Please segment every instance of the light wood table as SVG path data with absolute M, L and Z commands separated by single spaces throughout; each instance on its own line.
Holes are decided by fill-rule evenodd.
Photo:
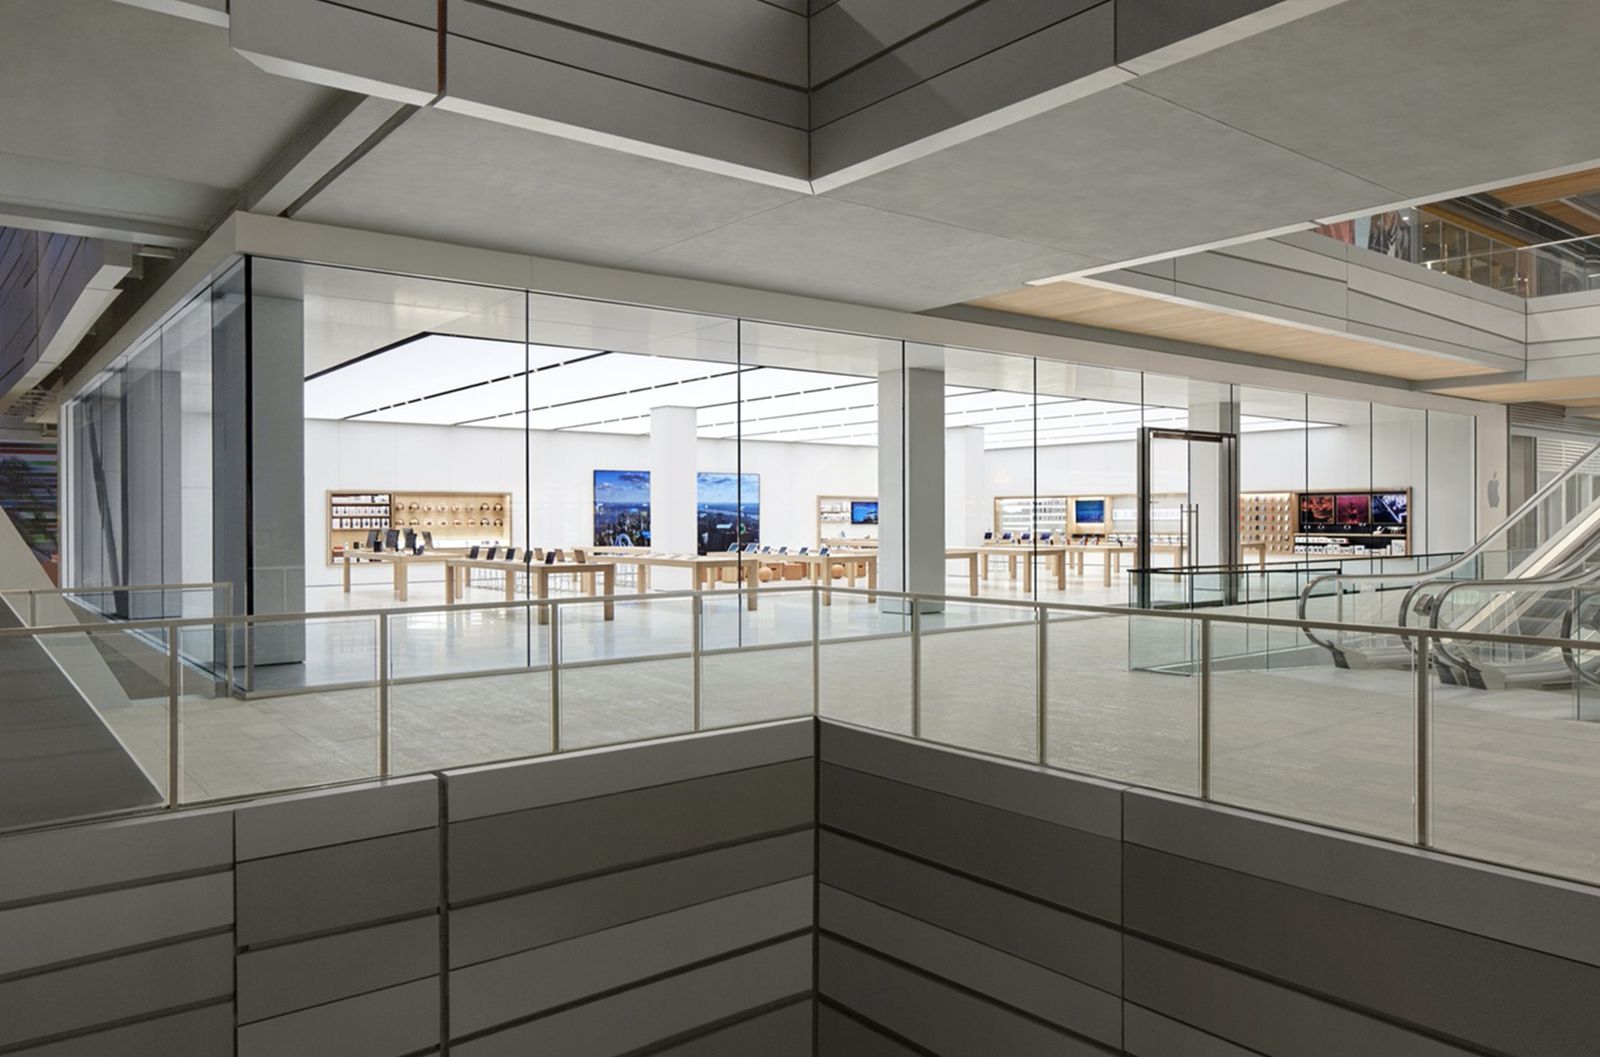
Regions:
M 787 564 L 802 564 L 807 566 L 807 581 L 822 588 L 821 604 L 831 605 L 832 565 L 842 565 L 848 586 L 854 588 L 859 577 L 864 578 L 869 593 L 877 588 L 878 556 L 875 550 L 851 550 L 847 551 L 831 551 L 827 555 L 811 552 L 804 554 L 750 554 L 746 556 L 760 559 L 762 565 L 781 566 Z M 875 601 L 875 595 L 868 594 L 868 602 Z
M 1012 544 L 986 544 L 977 550 L 984 555 L 1002 555 L 1008 558 L 1008 571 L 1011 578 L 1016 578 L 1019 557 L 1023 559 L 1021 563 L 1023 572 L 1023 589 L 1026 594 L 1033 591 L 1033 564 L 1039 558 L 1046 559 L 1048 566 L 1053 569 L 1058 589 L 1064 591 L 1066 586 L 1067 557 L 1070 549 L 1069 545 L 1051 543 L 1034 545 Z M 981 571 L 984 579 L 988 579 L 988 563 L 984 560 Z
M 969 594 L 974 597 L 979 596 L 980 562 L 980 548 L 946 548 L 946 561 L 966 560 L 968 564 Z
M 342 555 L 343 575 L 343 592 L 349 594 L 352 588 L 351 567 L 356 562 L 391 565 L 393 569 L 394 596 L 397 601 L 407 602 L 409 591 L 409 568 L 415 564 L 440 564 L 462 556 L 467 551 L 443 550 L 430 550 L 420 554 L 404 551 L 347 551 Z
M 619 566 L 634 566 L 638 593 L 644 593 L 650 590 L 650 564 L 632 559 L 651 556 L 651 550 L 647 547 L 602 546 L 587 549 L 587 554 L 597 557 L 614 558 Z
M 517 576 L 527 575 L 531 588 L 531 597 L 543 600 L 549 598 L 549 581 L 551 576 L 577 574 L 586 583 L 589 595 L 596 595 L 597 579 L 601 585 L 599 595 L 605 598 L 603 605 L 604 619 L 613 621 L 616 565 L 609 560 L 582 563 L 569 561 L 549 563 L 458 558 L 445 560 L 446 605 L 453 605 L 463 593 L 466 577 L 472 569 L 496 570 L 504 572 L 506 601 L 517 601 Z M 548 624 L 548 607 L 540 606 L 538 610 L 538 624 Z

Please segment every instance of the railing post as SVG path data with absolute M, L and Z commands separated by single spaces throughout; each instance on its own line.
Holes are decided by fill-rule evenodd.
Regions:
M 559 681 L 560 659 L 560 608 L 552 601 L 546 602 L 550 632 L 549 640 L 550 724 L 551 753 L 560 753 L 560 704 Z
M 180 710 L 180 691 L 181 671 L 178 628 L 169 622 L 167 626 L 167 670 L 169 715 L 167 732 L 168 774 L 167 807 L 177 807 L 180 801 L 181 767 Z
M 1036 606 L 1037 625 L 1036 715 L 1037 757 L 1039 765 L 1046 765 L 1048 761 L 1047 740 L 1048 710 L 1047 656 L 1048 642 L 1048 612 L 1044 606 Z
M 378 769 L 380 778 L 389 778 L 391 762 L 390 731 L 390 627 L 389 613 L 379 613 L 377 642 L 379 711 Z
M 37 591 L 31 588 L 28 593 L 29 597 L 29 606 L 28 604 L 29 615 L 28 619 L 30 627 L 36 627 L 38 622 L 37 619 Z
M 1198 791 L 1201 799 L 1210 799 L 1212 794 L 1212 768 L 1211 764 L 1212 734 L 1212 622 L 1203 618 L 1200 622 L 1199 650 L 1200 658 L 1198 697 Z
M 703 596 L 697 592 L 692 598 L 691 615 L 692 708 L 693 731 L 700 732 L 702 724 L 702 690 L 703 668 L 702 643 L 703 629 Z
M 921 697 L 920 693 L 921 643 L 919 599 L 911 596 L 910 600 L 911 634 L 911 643 L 912 737 L 921 737 Z
M 813 716 L 820 716 L 820 589 L 813 583 L 810 593 L 811 613 L 811 655 Z
M 1414 843 L 1424 848 L 1431 844 L 1431 720 L 1430 637 L 1419 633 L 1416 637 L 1415 741 L 1414 788 L 1415 821 Z

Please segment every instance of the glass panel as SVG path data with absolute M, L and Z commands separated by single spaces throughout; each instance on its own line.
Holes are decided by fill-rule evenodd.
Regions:
M 909 609 L 902 600 L 879 596 L 875 601 L 864 595 L 834 591 L 829 605 L 821 609 L 820 684 L 820 715 L 888 731 L 910 734 L 912 727 L 912 658 Z
M 583 600 L 563 602 L 556 610 L 559 627 L 559 747 L 563 750 L 690 732 L 693 728 L 693 664 L 691 653 L 694 600 L 682 597 L 653 599 L 646 598 L 614 602 L 612 617 L 606 617 L 606 605 Z
M 1024 607 L 922 602 L 921 611 L 920 736 L 939 742 L 998 755 L 1030 760 L 1038 760 L 1038 713 L 1037 646 L 1039 629 L 1034 609 Z
M 1212 696 L 1212 794 L 1218 801 L 1385 837 L 1409 840 L 1413 833 L 1412 774 L 1415 682 L 1412 659 L 1402 651 L 1362 670 L 1335 667 L 1330 656 L 1303 650 L 1298 664 L 1275 667 L 1227 665 L 1214 670 Z
M 523 605 L 450 611 L 396 612 L 390 616 L 389 659 L 395 684 L 390 688 L 391 772 L 397 774 L 539 754 L 549 751 L 551 702 L 548 663 L 550 624 L 539 619 L 542 609 Z
M 703 644 L 701 663 L 701 729 L 706 729 L 811 714 L 813 707 L 813 656 L 811 646 L 812 592 L 762 588 L 756 593 L 758 611 L 748 611 L 748 599 L 730 594 L 703 597 L 702 631 L 710 636 Z M 719 643 L 720 632 L 744 622 L 744 644 Z
M 184 802 L 255 794 L 374 777 L 378 770 L 377 621 L 373 617 L 334 617 L 292 621 L 291 636 L 306 640 L 308 661 L 304 664 L 246 664 L 246 694 L 231 697 L 220 682 L 187 678 L 180 704 Z M 253 656 L 254 642 L 264 637 L 276 644 L 279 632 L 263 623 L 248 636 Z
M 1198 623 L 1178 618 L 1134 618 L 1052 613 L 1048 629 L 1047 742 L 1049 765 L 1116 780 L 1192 795 L 1198 792 L 1198 690 L 1191 660 Z M 1173 655 L 1156 664 L 1139 662 L 1130 652 L 1130 642 L 1167 642 Z M 1132 635 L 1131 623 L 1161 624 L 1159 632 Z

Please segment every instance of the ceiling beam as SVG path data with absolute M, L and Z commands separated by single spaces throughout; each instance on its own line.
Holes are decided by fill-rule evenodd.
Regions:
M 1494 374 L 1485 374 L 1463 375 L 1409 382 L 1408 387 L 1415 391 L 1430 392 L 1474 386 L 1483 386 L 1519 383 L 1527 381 L 1526 371 L 1510 371 Z

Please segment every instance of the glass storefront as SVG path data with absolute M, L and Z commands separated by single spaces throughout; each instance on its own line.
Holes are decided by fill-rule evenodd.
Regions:
M 1153 565 L 1211 566 L 1228 559 L 1234 530 L 1245 561 L 1266 563 L 1345 554 L 1415 555 L 1460 550 L 1474 538 L 1474 418 L 1469 415 L 526 291 L 250 257 L 197 293 L 64 407 L 64 582 L 75 587 L 230 582 L 236 611 L 269 614 L 443 602 L 443 569 L 420 566 L 400 577 L 388 554 L 457 551 L 563 563 L 604 551 L 644 560 L 618 564 L 619 591 L 723 587 L 729 598 L 694 617 L 707 633 L 734 643 L 783 632 L 754 625 L 734 598 L 763 586 L 805 581 L 961 596 L 1125 603 L 1143 512 Z M 1138 509 L 1140 429 L 1237 436 L 1239 511 L 1225 510 L 1210 449 L 1182 443 L 1152 447 L 1148 511 Z M 257 662 L 298 659 L 305 647 L 286 626 L 273 642 L 253 642 Z M 127 616 L 173 615 L 158 592 L 124 597 Z M 661 612 L 662 650 L 688 632 L 691 614 Z M 498 598 L 499 578 L 468 576 L 460 589 Z M 750 564 L 682 561 L 739 552 Z M 580 590 L 584 577 L 552 577 L 553 590 Z

